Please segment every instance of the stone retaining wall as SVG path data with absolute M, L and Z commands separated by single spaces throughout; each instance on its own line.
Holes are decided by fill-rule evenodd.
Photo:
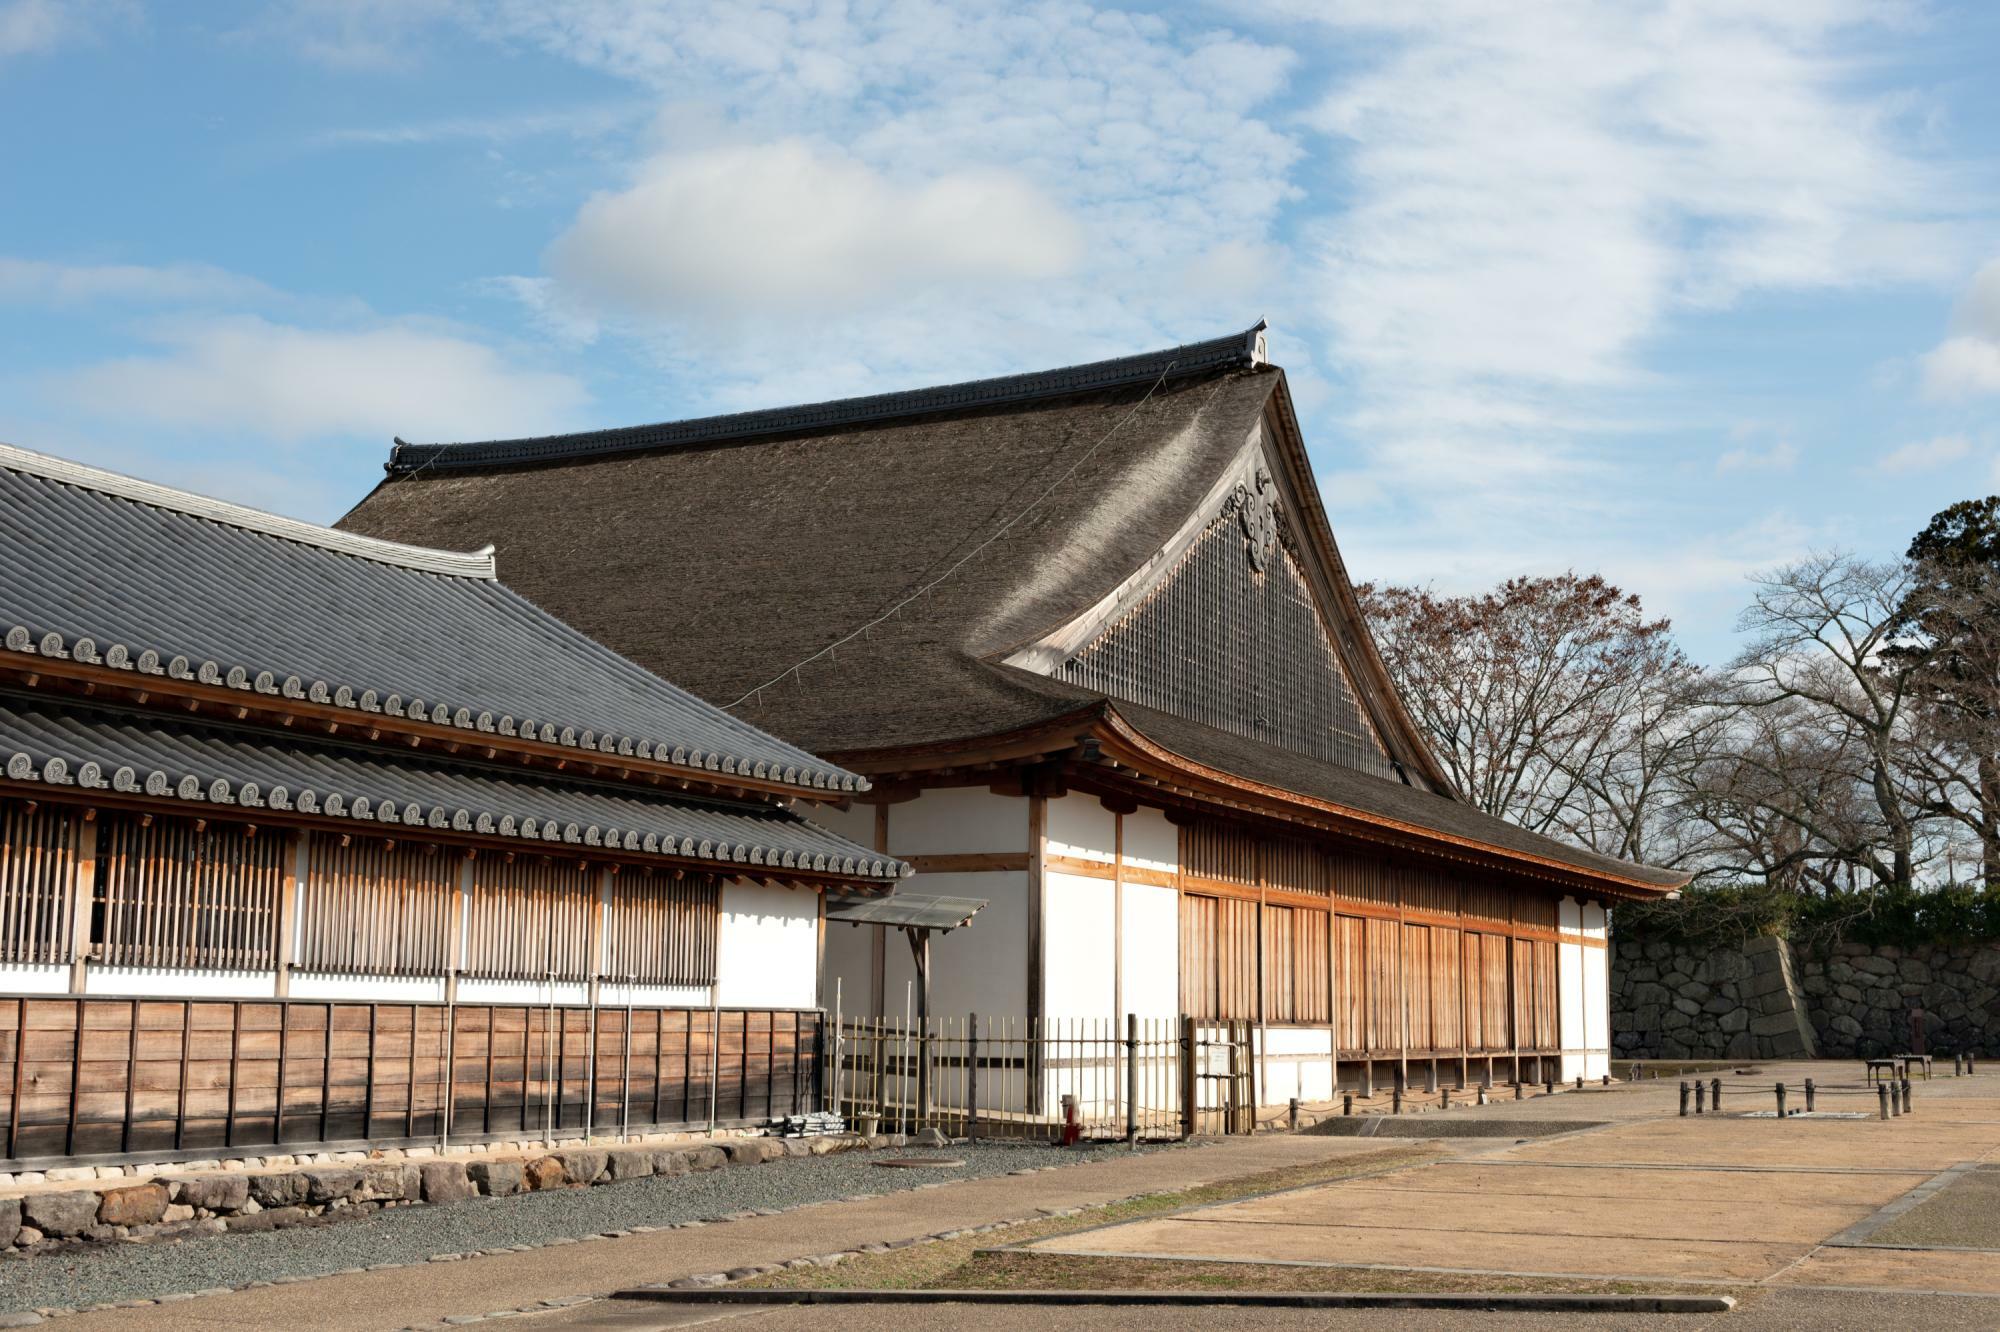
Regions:
M 1757 1059 L 1871 1056 L 1906 1051 L 1912 1044 L 1911 1009 L 1921 1008 L 1924 1046 L 1932 1053 L 2000 1054 L 2000 942 L 1903 948 L 1846 942 L 1806 948 L 1772 936 L 1757 936 L 1739 945 L 1696 945 L 1613 930 L 1610 983 L 1614 1056 L 1629 1059 Z

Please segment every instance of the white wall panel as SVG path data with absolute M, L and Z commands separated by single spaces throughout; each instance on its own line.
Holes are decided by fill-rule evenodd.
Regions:
M 1164 811 L 1143 807 L 1124 818 L 1124 855 L 1127 863 L 1138 868 L 1170 873 L 1178 869 L 1179 847 L 1179 829 L 1166 819 Z
M 463 1003 L 487 1003 L 531 1006 L 553 1004 L 568 1006 L 588 1004 L 589 987 L 581 982 L 557 982 L 552 985 L 546 981 L 480 978 L 461 978 L 458 987 L 458 1002 Z
M 1583 954 L 1587 951 L 1579 941 L 1582 931 L 1582 909 L 1574 898 L 1564 897 L 1559 904 L 1558 927 L 1563 939 L 1558 944 L 1558 990 L 1560 1043 L 1564 1050 L 1580 1050 L 1591 1044 L 1586 1027 L 1585 986 Z M 1586 1075 L 1583 1055 L 1571 1052 L 1562 1056 L 1560 1077 L 1565 1080 Z
M 290 997 L 297 999 L 378 1002 L 442 1002 L 445 996 L 445 986 L 442 977 L 409 977 L 336 975 L 293 972 L 290 983 Z
M 1026 851 L 1027 847 L 1029 803 L 1026 798 L 998 795 L 983 787 L 929 789 L 914 800 L 889 806 L 889 850 L 896 856 Z M 872 831 L 862 844 L 872 846 Z
M 968 927 L 932 937 L 932 1014 L 961 1017 L 974 1011 L 984 1016 L 1026 1016 L 1028 910 L 1026 873 L 1020 870 L 971 873 L 922 873 L 905 882 L 911 892 L 987 899 L 988 903 Z M 885 940 L 885 1016 L 901 1018 L 915 978 L 914 960 L 903 931 L 892 931 Z M 865 956 L 867 930 L 830 924 L 830 936 L 852 932 Z
M 0 993 L 17 994 L 66 994 L 69 987 L 69 967 L 61 964 L 0 964 Z
M 147 996 L 205 998 L 271 998 L 275 992 L 275 971 L 221 971 L 200 969 L 91 966 L 86 973 L 85 992 L 92 995 Z
M 1110 948 L 1114 935 L 1114 884 L 1109 880 L 1050 871 L 1046 873 L 1046 906 L 1044 919 L 1046 1016 L 1113 1019 L 1116 1000 Z
M 1111 864 L 1115 858 L 1117 817 L 1094 796 L 1073 792 L 1048 801 L 1045 829 L 1048 854 Z
M 817 1006 L 818 895 L 810 890 L 760 886 L 733 880 L 722 885 L 717 963 L 719 1002 L 725 1008 L 811 1008 Z
M 1143 1017 L 1173 1017 L 1179 1012 L 1178 895 L 1173 889 L 1127 882 L 1123 886 L 1123 1009 Z

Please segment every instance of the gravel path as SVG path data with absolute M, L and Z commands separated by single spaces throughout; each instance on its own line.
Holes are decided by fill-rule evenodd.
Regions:
M 760 1209 L 786 1209 L 861 1195 L 888 1194 L 955 1179 L 974 1179 L 1038 1167 L 1080 1164 L 1130 1153 L 1123 1146 L 1064 1150 L 1027 1144 L 970 1144 L 937 1151 L 906 1149 L 802 1158 L 670 1178 L 651 1178 L 592 1187 L 370 1212 L 359 1220 L 270 1232 L 200 1237 L 168 1242 L 115 1244 L 73 1253 L 0 1261 L 0 1313 L 185 1295 L 214 1288 L 319 1276 L 378 1265 L 418 1263 L 437 1255 L 575 1240 L 638 1227 L 663 1227 Z M 875 1160 L 927 1157 L 962 1161 L 964 1166 L 945 1169 L 890 1169 L 872 1164 Z

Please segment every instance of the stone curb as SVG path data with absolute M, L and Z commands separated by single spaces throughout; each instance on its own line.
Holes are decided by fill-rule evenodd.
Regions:
M 1118 1306 L 1423 1309 L 1502 1312 L 1595 1313 L 1723 1313 L 1735 1308 L 1734 1297 L 1698 1295 L 1476 1294 L 1461 1293 L 1081 1290 L 881 1289 L 642 1289 L 618 1294 L 618 1298 L 677 1304 L 712 1305 L 956 1304 L 1054 1306 Z

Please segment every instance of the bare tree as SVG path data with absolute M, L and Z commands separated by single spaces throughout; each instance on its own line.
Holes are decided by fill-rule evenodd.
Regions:
M 1834 553 L 1813 556 L 1761 576 L 1739 626 L 1752 640 L 1731 666 L 1732 702 L 1759 718 L 1747 733 L 1752 742 L 1736 746 L 1728 789 L 1757 804 L 1757 818 L 1791 825 L 1798 845 L 1784 859 L 1802 867 L 1815 853 L 1851 866 L 1882 888 L 1905 891 L 1914 886 L 1927 833 L 1921 825 L 1933 815 L 1911 773 L 1913 710 L 1910 672 L 1897 657 L 1899 615 L 1913 584 L 1910 567 Z
M 1456 787 L 1477 807 L 1540 832 L 1569 838 L 1610 854 L 1673 861 L 1683 851 L 1652 836 L 1675 823 L 1662 815 L 1673 798 L 1670 775 L 1710 724 L 1695 717 L 1699 673 L 1672 642 L 1668 621 L 1646 619 L 1640 601 L 1597 576 L 1515 578 L 1484 594 L 1448 598 L 1422 588 L 1365 585 L 1358 589 L 1386 664 Z

